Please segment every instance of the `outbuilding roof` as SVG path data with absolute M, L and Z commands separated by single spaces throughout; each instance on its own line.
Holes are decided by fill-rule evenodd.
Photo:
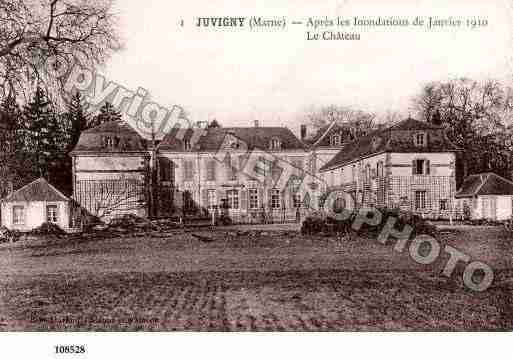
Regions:
M 6 202 L 40 202 L 44 201 L 49 202 L 54 202 L 67 201 L 70 199 L 67 197 L 49 183 L 43 178 L 40 178 L 15 191 L 6 197 L 3 201 Z
M 513 195 L 513 182 L 506 179 L 492 172 L 476 174 L 467 177 L 464 181 L 460 189 L 455 196 L 457 198 L 465 198 L 483 195 Z

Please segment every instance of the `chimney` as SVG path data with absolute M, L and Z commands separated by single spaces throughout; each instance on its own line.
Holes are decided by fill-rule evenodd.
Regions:
M 307 126 L 304 124 L 303 123 L 300 127 L 300 134 L 301 140 L 305 141 L 307 134 Z
M 259 127 L 259 121 L 258 120 L 254 120 L 254 127 L 257 128 Z

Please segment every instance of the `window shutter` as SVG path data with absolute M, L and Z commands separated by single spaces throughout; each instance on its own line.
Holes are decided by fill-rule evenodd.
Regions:
M 216 199 L 217 203 L 215 203 L 219 206 L 221 206 L 222 202 L 222 199 L 226 198 L 225 196 L 225 192 L 223 190 L 219 190 L 219 188 L 216 192 Z
M 426 168 L 425 174 L 429 175 L 430 173 L 430 162 L 429 160 L 425 160 Z
M 185 181 L 187 180 L 187 174 L 186 161 L 184 158 L 181 162 L 182 168 L 181 167 L 182 173 L 182 180 Z
M 202 192 L 202 207 L 204 208 L 208 208 L 209 203 L 208 202 L 208 191 L 207 189 L 203 189 Z
M 268 191 L 268 195 L 267 199 L 268 203 L 267 204 L 270 210 L 271 208 L 272 210 L 272 191 L 270 188 Z
M 262 208 L 264 203 L 264 192 L 263 188 L 258 188 L 258 204 L 259 208 Z
M 418 161 L 414 160 L 412 162 L 412 173 L 413 175 L 417 174 L 417 162 Z
M 210 180 L 210 174 L 211 164 L 210 162 L 211 160 L 207 158 L 208 159 L 204 159 L 203 162 L 204 174 L 203 179 L 206 181 Z
M 241 209 L 243 210 L 247 210 L 248 208 L 248 190 L 246 189 L 242 189 L 241 192 Z

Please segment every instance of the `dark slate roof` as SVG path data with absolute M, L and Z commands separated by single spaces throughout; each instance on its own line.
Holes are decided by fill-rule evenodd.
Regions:
M 384 129 L 378 129 L 354 141 L 349 143 L 326 164 L 319 171 L 325 171 L 340 167 L 369 156 L 385 152 L 396 152 L 400 153 L 417 152 L 453 152 L 461 150 L 446 137 L 444 130 L 440 127 L 434 126 L 425 122 L 419 121 L 410 118 Z M 426 131 L 428 135 L 428 146 L 420 148 L 414 145 L 412 131 Z
M 67 201 L 70 199 L 64 195 L 58 190 L 50 184 L 43 178 L 40 178 L 29 184 L 28 184 L 7 196 L 3 201 L 8 202 L 16 202 L 39 201 L 55 202 L 62 201 Z
M 330 135 L 334 132 L 341 132 L 343 136 L 342 143 L 347 142 L 348 139 L 353 141 L 353 136 L 352 136 L 350 128 L 345 126 L 342 126 L 336 122 L 333 122 L 321 128 L 316 132 L 314 136 L 305 140 L 305 142 L 311 146 L 318 147 L 331 147 L 330 139 Z
M 159 150 L 178 151 L 184 151 L 184 140 L 189 140 L 195 136 L 199 139 L 195 145 L 192 151 L 215 151 L 219 150 L 226 138 L 224 137 L 232 135 L 241 141 L 247 144 L 248 149 L 255 149 L 268 150 L 270 142 L 272 138 L 279 138 L 282 144 L 281 150 L 304 150 L 305 146 L 288 128 L 282 127 L 224 127 L 226 128 L 194 129 L 187 129 L 181 141 L 177 136 L 179 132 L 175 129 L 165 137 L 159 146 Z
M 147 150 L 147 143 L 129 124 L 123 121 L 111 121 L 113 122 L 108 122 L 82 132 L 78 142 L 73 151 L 74 152 L 139 152 Z M 118 146 L 106 147 L 104 143 L 104 137 L 110 137 L 113 142 L 119 140 Z
M 438 130 L 442 129 L 442 127 L 434 125 L 430 123 L 423 121 L 416 120 L 412 118 L 409 118 L 396 124 L 390 127 L 390 129 L 399 131 L 420 130 Z
M 489 173 L 476 174 L 468 176 L 464 181 L 460 189 L 455 196 L 457 198 L 463 198 L 484 195 L 513 195 L 513 182 L 510 181 L 494 173 L 489 172 Z

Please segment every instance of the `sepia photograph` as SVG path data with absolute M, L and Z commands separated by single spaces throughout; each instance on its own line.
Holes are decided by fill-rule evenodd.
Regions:
M 511 332 L 513 320 L 513 2 L 498 0 L 433 0 L 213 1 L 43 0 L 0 0 L 0 333 L 20 333 L 133 332 L 230 333 L 235 341 L 242 333 L 367 333 L 369 342 L 377 332 Z M 48 352 L 52 357 L 90 355 L 86 341 L 50 340 Z

